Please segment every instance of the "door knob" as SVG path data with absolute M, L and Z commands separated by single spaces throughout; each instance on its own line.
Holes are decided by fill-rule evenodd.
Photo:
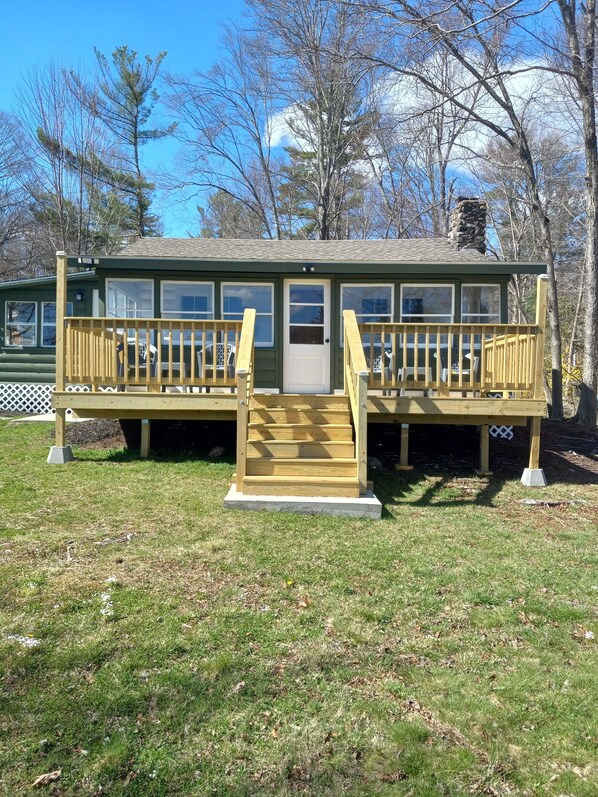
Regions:
M 329 343 L 331 341 L 328 339 L 329 338 L 325 339 L 325 343 Z

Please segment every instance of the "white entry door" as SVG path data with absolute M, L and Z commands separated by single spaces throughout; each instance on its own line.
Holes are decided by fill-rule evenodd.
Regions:
M 285 393 L 329 393 L 330 387 L 330 280 L 296 279 L 285 280 L 284 296 L 285 318 L 283 376 L 283 388 Z

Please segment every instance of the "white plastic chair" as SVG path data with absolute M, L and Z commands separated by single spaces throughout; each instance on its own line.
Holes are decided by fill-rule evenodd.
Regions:
M 216 378 L 221 377 L 230 379 L 234 379 L 235 375 L 236 351 L 235 346 L 230 343 L 218 342 L 218 343 L 205 345 L 201 350 L 197 352 L 197 360 L 198 376 L 202 376 L 205 363 L 205 373 L 207 379 L 214 375 L 214 369 L 216 372 Z M 206 385 L 206 391 L 210 392 L 210 387 Z M 232 393 L 235 387 L 230 387 Z
M 125 376 L 125 358 L 126 360 L 126 376 L 135 375 L 135 370 L 138 362 L 140 376 L 156 376 L 157 356 L 157 348 L 143 340 L 137 340 L 134 338 L 128 338 L 126 342 L 126 358 L 123 353 L 125 347 L 125 343 L 121 342 L 117 347 L 118 366 L 117 370 L 119 377 Z M 119 385 L 120 389 L 124 390 L 125 385 Z

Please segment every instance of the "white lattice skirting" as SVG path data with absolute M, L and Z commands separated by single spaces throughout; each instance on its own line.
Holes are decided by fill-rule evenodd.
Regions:
M 0 383 L 0 410 L 30 414 L 45 414 L 54 412 L 51 406 L 51 399 L 55 386 L 51 384 L 27 383 Z M 73 392 L 89 392 L 90 388 L 86 385 L 67 385 L 66 390 Z M 115 388 L 100 388 L 100 390 L 113 391 Z M 67 414 L 72 413 L 69 408 Z

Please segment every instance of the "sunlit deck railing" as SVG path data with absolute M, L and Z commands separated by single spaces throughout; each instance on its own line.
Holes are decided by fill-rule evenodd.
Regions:
M 73 317 L 65 319 L 65 380 L 70 383 L 91 385 L 95 389 L 104 386 L 115 386 L 121 389 L 131 386 L 144 386 L 151 390 L 158 390 L 167 386 L 177 386 L 181 388 L 206 387 L 219 387 L 232 388 L 236 385 L 235 366 L 239 347 L 242 322 L 217 320 L 201 321 L 191 320 L 90 318 Z
M 360 493 L 364 494 L 367 489 L 367 407 L 368 367 L 365 359 L 354 310 L 344 310 L 343 315 L 345 339 L 343 376 L 344 380 L 344 393 L 348 396 L 355 436 L 355 443 L 357 462 L 357 474 L 360 486 Z
M 434 391 L 440 395 L 455 391 L 485 394 L 496 392 L 511 392 L 527 394 L 534 392 L 542 373 L 541 352 L 539 345 L 540 327 L 530 324 L 383 324 L 361 323 L 359 327 L 370 375 L 369 389 Z

